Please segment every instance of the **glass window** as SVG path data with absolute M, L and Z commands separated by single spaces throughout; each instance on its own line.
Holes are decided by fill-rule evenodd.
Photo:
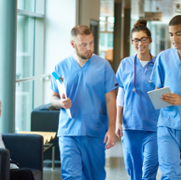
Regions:
M 108 45 L 107 43 L 108 48 L 111 48 L 112 50 L 113 46 L 113 33 L 109 33 L 107 34 L 108 36 L 107 40 L 108 38 Z
M 35 12 L 35 0 L 18 0 L 18 4 L 17 5 L 18 9 L 26 11 Z
M 114 17 L 108 17 L 108 21 L 107 19 L 108 23 L 114 23 Z
M 35 19 L 33 18 L 28 17 L 24 16 L 17 16 L 17 44 L 16 71 L 16 79 L 20 79 L 24 78 L 31 77 L 33 76 L 34 62 L 34 34 Z M 29 81 L 29 82 L 20 83 L 16 83 L 16 104 L 15 125 L 15 129 L 16 131 L 23 130 L 29 130 L 30 124 L 30 113 L 32 109 L 33 103 L 33 81 Z
M 113 38 L 114 24 L 115 18 L 113 16 L 103 17 L 101 15 L 100 20 L 100 36 L 99 51 L 99 55 L 104 58 L 105 58 L 105 57 L 107 50 L 112 49 L 113 49 L 113 44 L 114 40 Z
M 105 40 L 106 36 L 106 34 L 104 33 L 100 33 L 100 44 L 101 46 L 105 46 L 106 43 L 105 42 L 106 38 Z
M 102 21 L 100 21 L 100 31 L 105 31 L 106 29 L 106 22 Z
M 15 113 L 15 131 L 29 131 L 30 129 L 30 120 L 33 103 L 33 81 L 30 81 L 26 82 L 16 83 L 16 96 Z
M 29 77 L 33 76 L 33 66 L 34 48 L 34 18 L 27 17 L 23 16 L 18 16 L 17 19 L 17 49 L 16 68 L 16 72 L 19 78 L 22 78 Z
M 109 31 L 113 32 L 114 30 L 114 17 L 108 17 L 107 20 L 107 31 Z
M 36 72 L 37 66 L 43 66 L 43 57 L 44 51 L 38 45 L 42 44 L 43 47 L 44 41 L 44 17 L 36 18 L 37 13 L 44 15 L 44 10 L 45 0 L 17 0 L 18 4 L 18 10 L 23 10 L 18 12 L 17 19 L 17 41 L 16 64 L 16 79 L 29 78 L 35 76 Z M 35 99 L 34 94 L 37 89 L 36 85 L 38 81 L 31 80 L 33 81 L 29 81 L 21 82 L 16 83 L 16 98 L 15 129 L 17 131 L 30 131 L 30 121 L 32 109 L 34 108 L 34 103 Z M 42 82 L 39 82 L 38 90 L 42 88 Z M 32 12 L 30 17 L 28 12 Z M 38 59 L 38 64 L 37 61 L 37 57 Z
M 101 16 L 100 18 L 99 16 L 100 21 L 106 21 L 106 17 Z

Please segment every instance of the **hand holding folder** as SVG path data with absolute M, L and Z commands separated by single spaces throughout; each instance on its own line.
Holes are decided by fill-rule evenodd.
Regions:
M 55 79 L 57 83 L 58 88 L 60 97 L 62 98 L 63 93 L 65 96 L 64 98 L 67 99 L 66 90 L 64 83 L 62 81 L 54 71 L 52 74 L 52 75 Z M 70 109 L 66 109 L 66 111 L 70 118 L 72 118 L 71 114 Z

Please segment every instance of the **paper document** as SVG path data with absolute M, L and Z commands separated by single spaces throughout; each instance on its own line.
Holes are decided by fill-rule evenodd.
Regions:
M 65 94 L 65 98 L 67 98 L 65 85 L 64 84 L 55 72 L 53 72 L 52 75 L 55 79 L 57 83 L 58 88 L 60 97 L 63 95 L 61 94 Z M 66 109 L 66 111 L 70 118 L 72 118 L 71 112 L 70 109 Z
M 150 99 L 155 109 L 158 109 L 170 106 L 172 106 L 172 104 L 170 104 L 162 100 L 161 101 L 161 96 L 164 94 L 171 94 L 171 91 L 169 87 L 165 87 L 163 88 L 157 89 L 150 91 L 147 92 Z

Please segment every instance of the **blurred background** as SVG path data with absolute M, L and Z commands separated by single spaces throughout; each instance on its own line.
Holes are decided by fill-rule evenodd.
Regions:
M 72 27 L 78 24 L 88 25 L 91 29 L 94 35 L 95 41 L 95 53 L 109 61 L 115 72 L 120 62 L 124 57 L 136 54 L 130 43 L 130 32 L 133 25 L 138 19 L 145 19 L 148 21 L 147 26 L 151 30 L 153 41 L 150 46 L 150 51 L 153 55 L 157 55 L 161 51 L 171 47 L 168 31 L 168 22 L 174 16 L 181 13 L 181 0 L 65 0 L 0 0 L 0 80 L 0 98 L 2 102 L 2 117 L 0 123 L 0 132 L 16 132 L 21 130 L 26 131 L 30 131 L 30 116 L 33 109 L 43 104 L 49 103 L 51 93 L 50 88 L 50 75 L 57 63 L 74 52 L 74 50 L 70 45 L 70 31 Z

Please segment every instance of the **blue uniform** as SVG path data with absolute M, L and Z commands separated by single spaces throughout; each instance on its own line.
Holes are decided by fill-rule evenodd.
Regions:
M 181 105 L 177 106 L 172 106 L 160 109 L 160 114 L 158 122 L 158 147 L 159 161 L 160 167 L 162 174 L 162 179 L 179 180 L 181 179 L 181 167 L 180 163 L 181 145 Z M 175 48 L 171 48 L 160 53 L 157 58 L 152 74 L 151 78 L 155 85 L 159 88 L 166 87 L 170 87 L 171 91 L 181 96 L 181 61 Z
M 134 84 L 134 56 L 130 56 L 122 60 L 116 75 L 119 81 L 120 85 L 124 91 L 124 97 L 123 120 L 123 138 L 122 138 L 125 163 L 126 168 L 130 176 L 131 180 L 135 180 L 148 179 L 156 180 L 156 175 L 158 166 L 157 145 L 157 124 L 159 112 L 155 110 L 148 96 L 147 91 L 155 89 L 155 85 L 145 80 L 145 79 L 149 79 L 150 76 L 152 71 L 152 66 L 151 65 L 143 67 L 142 66 L 138 58 L 136 58 L 136 77 L 135 86 L 136 92 L 133 92 Z M 154 57 L 152 62 L 155 62 L 156 57 Z M 146 67 L 147 70 L 145 74 Z M 148 75 L 149 77 L 144 77 Z
M 67 96 L 71 99 L 72 103 L 72 107 L 70 109 L 72 116 L 72 120 L 68 115 L 65 110 L 66 109 L 61 109 L 59 119 L 59 125 L 58 132 L 60 147 L 61 155 L 62 171 L 62 175 L 63 179 L 70 177 L 73 179 L 80 180 L 86 179 L 87 180 L 100 179 L 105 179 L 105 169 L 104 171 L 105 159 L 104 155 L 105 147 L 104 149 L 105 144 L 103 143 L 105 134 L 108 128 L 108 119 L 107 115 L 105 98 L 105 94 L 117 88 L 118 84 L 115 74 L 110 65 L 109 62 L 103 59 L 96 55 L 93 55 L 86 63 L 81 69 L 73 56 L 71 56 L 58 63 L 55 68 L 55 71 L 59 77 L 64 76 L 64 82 L 66 89 Z M 58 88 L 55 80 L 52 77 L 51 84 L 51 88 L 53 91 L 58 93 Z M 95 160 L 97 162 L 98 158 L 99 160 L 97 166 L 93 166 Z M 80 163 L 79 172 L 77 169 Z

